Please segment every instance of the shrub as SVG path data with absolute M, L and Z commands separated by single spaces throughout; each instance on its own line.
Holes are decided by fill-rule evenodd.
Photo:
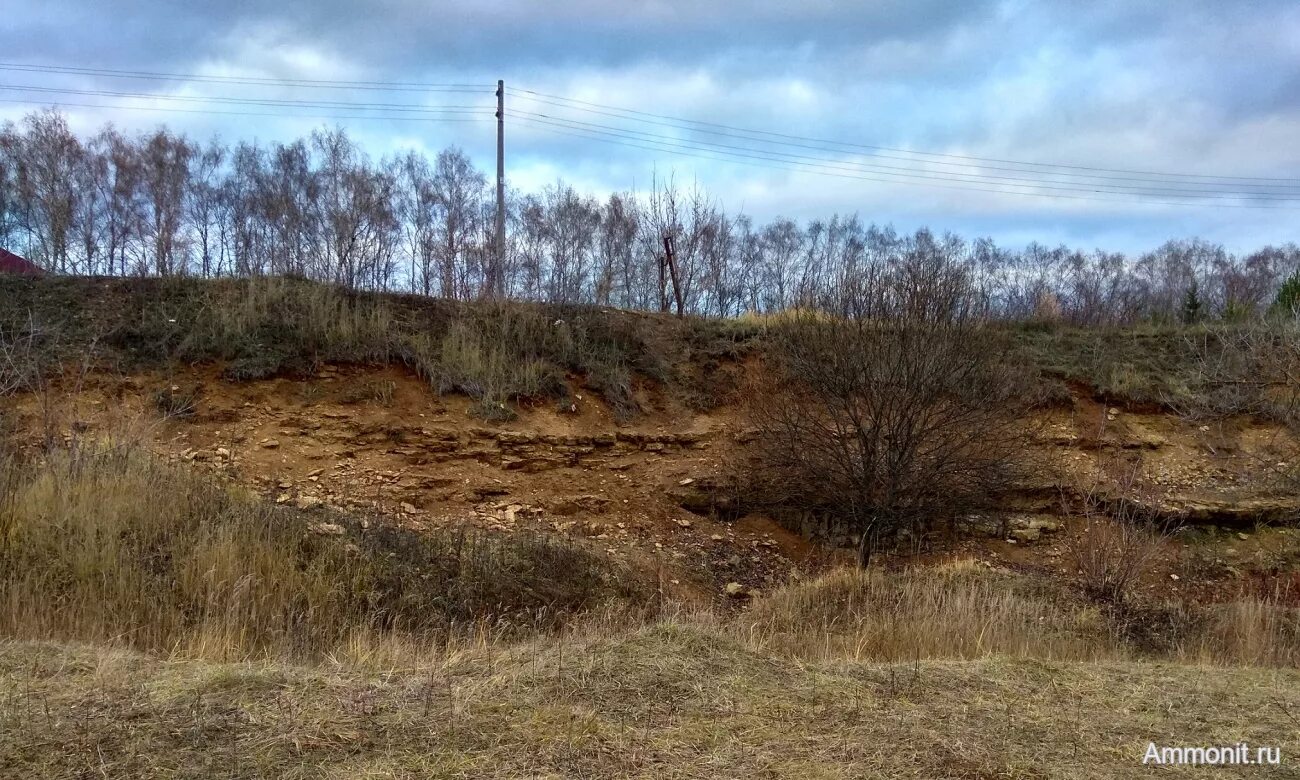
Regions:
M 1096 487 L 1085 490 L 1075 506 L 1066 506 L 1070 513 L 1082 516 L 1085 525 L 1081 533 L 1068 537 L 1068 551 L 1077 568 L 1084 591 L 1094 599 L 1116 605 L 1124 605 L 1142 576 L 1159 553 L 1171 530 L 1168 523 L 1160 521 L 1152 508 L 1155 504 L 1154 495 L 1141 480 L 1136 467 L 1122 468 L 1112 476 L 1118 492 L 1113 496 L 1104 496 Z
M 830 532 L 846 530 L 857 538 L 859 564 L 866 567 L 877 544 L 907 534 L 917 539 L 940 524 L 978 510 L 1012 479 L 1022 448 L 1021 412 L 1031 397 L 1006 362 L 1005 346 L 985 324 L 964 275 L 923 267 L 888 271 L 862 294 L 853 317 L 796 316 L 771 330 L 767 377 L 751 393 L 750 414 L 764 444 L 757 455 L 755 491 L 770 503 L 818 517 Z

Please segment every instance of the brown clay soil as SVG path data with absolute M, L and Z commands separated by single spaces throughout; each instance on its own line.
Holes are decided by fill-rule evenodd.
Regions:
M 387 522 L 418 530 L 450 525 L 505 531 L 539 530 L 569 534 L 660 577 L 665 590 L 716 598 L 730 581 L 758 590 L 774 587 L 801 571 L 823 566 L 844 553 L 829 553 L 759 513 L 719 512 L 714 485 L 730 484 L 744 448 L 761 446 L 734 405 L 707 413 L 692 413 L 642 387 L 643 405 L 654 410 L 624 424 L 574 379 L 571 408 L 541 402 L 507 422 L 484 423 L 466 397 L 435 395 L 424 380 L 399 367 L 330 365 L 311 376 L 231 383 L 213 365 L 134 375 L 93 374 L 4 401 L 15 413 L 17 433 L 34 447 L 44 438 L 135 436 L 163 458 L 216 472 L 277 502 L 364 510 Z M 1298 505 L 1289 475 L 1300 451 L 1293 437 L 1277 426 L 1244 418 L 1203 425 L 1164 414 L 1120 410 L 1079 395 L 1071 406 L 1043 412 L 1030 421 L 1036 477 L 1005 497 L 1005 508 L 1018 523 L 1047 520 L 1059 526 L 1035 539 L 1009 539 L 1003 527 L 948 540 L 920 557 L 896 557 L 896 562 L 972 555 L 996 565 L 1071 576 L 1069 540 L 1083 522 L 1061 497 L 1117 490 L 1135 468 L 1143 474 L 1141 490 L 1154 507 L 1220 528 L 1232 554 L 1248 558 L 1273 538 L 1255 526 L 1293 524 Z M 1237 594 L 1245 575 L 1214 578 L 1187 571 L 1184 541 L 1175 535 L 1147 574 L 1146 588 L 1185 597 L 1218 598 Z M 159 411 L 158 392 L 197 399 L 189 413 L 169 416 Z

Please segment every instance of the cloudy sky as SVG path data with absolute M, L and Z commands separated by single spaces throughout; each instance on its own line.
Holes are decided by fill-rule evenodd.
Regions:
M 114 0 L 19 0 L 0 18 L 0 118 L 18 118 L 35 106 L 61 103 L 78 131 L 92 131 L 105 121 L 144 131 L 162 122 L 198 137 L 289 139 L 325 123 L 345 125 L 377 157 L 398 149 L 461 146 L 487 171 L 496 159 L 492 88 L 498 78 L 507 84 L 507 159 L 510 184 L 530 191 L 561 179 L 594 194 L 648 186 L 655 175 L 698 184 L 728 208 L 764 220 L 780 214 L 801 219 L 846 212 L 908 230 L 923 225 L 1020 245 L 1032 240 L 1118 250 L 1140 250 L 1172 237 L 1204 237 L 1243 251 L 1265 243 L 1300 240 L 1300 3 L 1213 0 L 1060 2 L 944 0 L 698 2 L 694 0 L 479 0 L 457 4 L 424 0 L 320 0 L 313 2 Z M 287 80 L 471 85 L 463 90 L 329 88 Z M 66 69 L 196 75 L 208 78 L 134 78 Z M 438 115 L 392 107 L 459 107 Z

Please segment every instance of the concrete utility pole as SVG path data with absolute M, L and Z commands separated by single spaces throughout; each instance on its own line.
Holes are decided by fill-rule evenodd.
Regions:
M 496 192 L 496 220 L 495 229 L 496 241 L 494 267 L 488 281 L 489 296 L 494 297 L 503 294 L 503 279 L 506 247 L 505 240 L 505 199 L 504 134 L 504 80 L 498 80 L 496 95 L 497 99 L 497 169 Z

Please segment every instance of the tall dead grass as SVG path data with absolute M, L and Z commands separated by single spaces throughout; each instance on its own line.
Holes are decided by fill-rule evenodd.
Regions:
M 807 582 L 788 585 L 758 602 L 735 628 L 753 649 L 809 660 L 906 661 L 925 659 L 972 659 L 990 656 L 1065 661 L 1160 659 L 1219 666 L 1300 666 L 1300 610 L 1279 599 L 1249 597 L 1221 604 L 1097 602 L 1059 582 L 1016 573 L 984 569 L 969 560 L 942 567 L 891 572 L 840 569 Z
M 1025 577 L 982 570 L 970 562 L 937 569 L 888 572 L 840 569 L 806 583 L 785 587 L 755 605 L 742 630 L 748 642 L 757 648 L 814 660 L 897 661 L 930 658 L 974 658 L 993 655 L 1071 660 L 1092 660 L 1124 655 L 1123 650 L 1115 645 L 1099 611 L 1038 587 Z
M 1300 667 L 1300 609 L 1287 606 L 1279 600 L 1252 596 L 1219 605 L 1212 605 L 1193 617 L 1191 621 L 1196 627 L 1177 649 L 1177 656 L 1184 661 L 1218 665 Z
M 501 635 L 555 627 L 571 616 L 612 600 L 635 604 L 641 598 L 637 583 L 604 559 L 572 543 L 530 535 L 496 536 L 451 531 L 420 535 L 375 526 L 365 532 L 354 519 L 283 509 L 154 461 L 132 448 L 57 451 L 39 464 L 6 463 L 0 469 L 0 635 L 14 638 L 96 641 L 217 660 L 263 657 L 316 658 L 345 646 L 399 640 L 425 644 L 472 631 Z

